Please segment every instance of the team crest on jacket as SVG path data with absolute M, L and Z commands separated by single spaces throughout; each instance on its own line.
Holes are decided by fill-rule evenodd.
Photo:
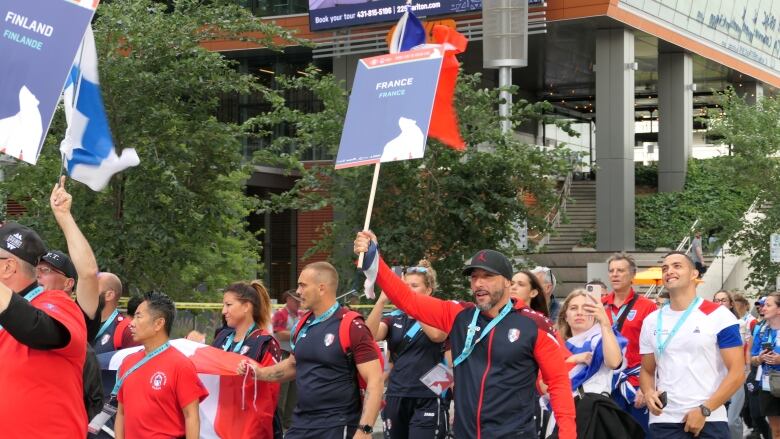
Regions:
M 508 332 L 508 339 L 510 343 L 513 343 L 519 339 L 520 334 L 520 330 L 516 328 L 510 328 Z
M 327 333 L 324 338 L 324 343 L 327 348 L 329 346 L 334 342 L 335 338 L 334 334 L 330 333 Z
M 637 310 L 630 310 L 628 314 L 626 318 L 628 319 L 626 320 L 633 321 L 637 313 Z
M 110 334 L 104 334 L 101 339 L 100 344 L 103 345 L 107 344 L 111 336 Z
M 153 390 L 159 390 L 164 387 L 167 380 L 165 373 L 158 371 L 151 376 L 150 383 Z
M 250 350 L 250 346 L 243 346 L 240 351 L 241 356 L 242 355 L 244 355 Z

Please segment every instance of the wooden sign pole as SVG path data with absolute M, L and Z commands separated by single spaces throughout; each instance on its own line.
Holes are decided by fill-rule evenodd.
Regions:
M 374 166 L 374 171 L 370 193 L 363 230 L 369 230 L 371 217 L 372 213 L 377 186 L 381 163 L 377 162 Z M 361 253 L 359 256 L 357 265 L 359 269 L 362 267 L 365 253 Z

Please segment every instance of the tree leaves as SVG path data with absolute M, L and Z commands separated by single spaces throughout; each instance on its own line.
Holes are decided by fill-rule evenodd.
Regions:
M 201 45 L 205 40 L 240 39 L 271 47 L 273 38 L 284 33 L 279 27 L 263 23 L 246 9 L 227 1 L 176 0 L 171 11 L 165 4 L 148 0 L 116 0 L 100 6 L 94 26 L 103 95 L 117 148 L 133 147 L 138 151 L 142 164 L 114 177 L 108 189 L 98 194 L 77 183 L 69 184 L 74 197 L 73 214 L 92 245 L 102 269 L 117 273 L 135 291 L 162 290 L 179 299 L 217 298 L 216 290 L 235 280 L 257 277 L 259 243 L 247 227 L 247 218 L 258 202 L 243 192 L 252 167 L 241 156 L 241 140 L 246 128 L 215 119 L 220 100 L 226 94 L 265 93 L 264 87 L 251 75 L 239 73 L 233 62 Z M 17 165 L 3 186 L 11 198 L 21 201 L 28 211 L 21 221 L 35 227 L 53 248 L 65 249 L 65 244 L 48 208 L 48 195 L 60 171 L 58 144 L 65 130 L 62 115 L 58 114 L 37 166 Z

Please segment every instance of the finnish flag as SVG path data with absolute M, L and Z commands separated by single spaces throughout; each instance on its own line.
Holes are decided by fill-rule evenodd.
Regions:
M 113 175 L 129 167 L 137 166 L 141 161 L 133 148 L 125 148 L 119 157 L 115 149 L 100 90 L 97 63 L 97 54 L 91 25 L 86 32 L 63 91 L 67 128 L 65 138 L 61 143 L 60 148 L 68 175 L 72 178 L 85 184 L 95 191 L 102 190 Z

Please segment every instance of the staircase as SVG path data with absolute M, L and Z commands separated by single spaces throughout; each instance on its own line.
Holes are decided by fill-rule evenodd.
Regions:
M 570 190 L 570 198 L 566 205 L 565 215 L 568 221 L 559 225 L 543 249 L 544 253 L 563 252 L 569 252 L 578 244 L 585 233 L 595 229 L 596 225 L 596 182 L 591 180 L 573 181 Z

